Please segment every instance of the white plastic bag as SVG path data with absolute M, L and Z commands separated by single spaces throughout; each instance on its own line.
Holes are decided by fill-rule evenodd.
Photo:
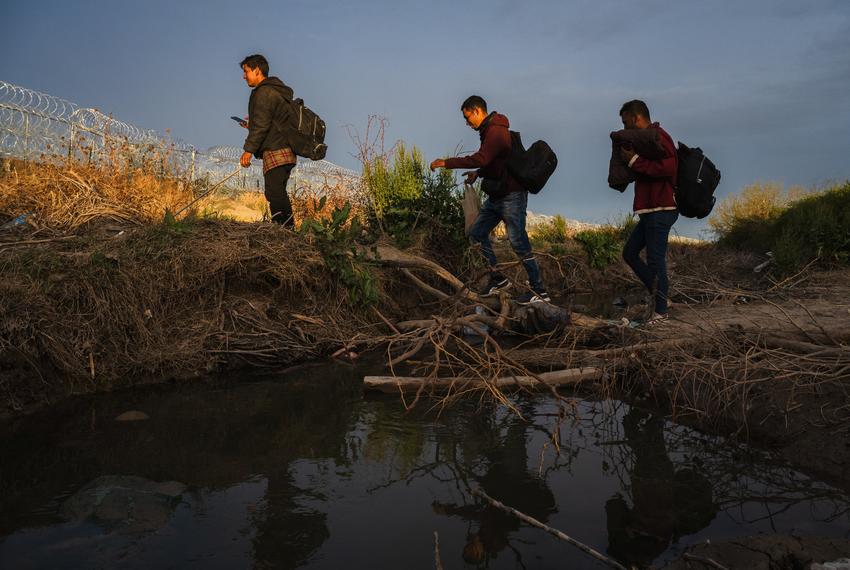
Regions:
M 465 224 L 465 231 L 467 232 L 476 219 L 478 215 L 481 205 L 480 197 L 476 189 L 471 184 L 465 184 L 464 194 L 462 200 L 462 207 L 464 212 Z

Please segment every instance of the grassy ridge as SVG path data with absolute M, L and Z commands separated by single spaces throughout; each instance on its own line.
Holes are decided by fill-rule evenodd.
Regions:
M 763 252 L 772 251 L 779 270 L 790 273 L 814 262 L 830 265 L 842 265 L 850 262 L 850 181 L 819 191 L 803 193 L 793 189 L 785 194 L 777 184 L 757 184 L 744 189 L 741 195 L 730 198 L 720 204 L 710 223 L 722 247 Z

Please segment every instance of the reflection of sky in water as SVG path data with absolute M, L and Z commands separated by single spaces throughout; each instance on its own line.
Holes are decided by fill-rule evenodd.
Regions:
M 445 567 L 463 567 L 465 558 L 491 568 L 597 567 L 588 557 L 568 545 L 471 500 L 468 489 L 479 485 L 491 495 L 602 551 L 617 554 L 624 560 L 642 562 L 670 558 L 692 543 L 760 533 L 787 532 L 841 536 L 848 532 L 848 496 L 774 463 L 767 455 L 666 422 L 623 404 L 578 403 L 579 418 L 563 420 L 560 430 L 560 455 L 554 452 L 551 434 L 559 409 L 544 397 L 518 400 L 517 405 L 530 423 L 502 411 L 476 414 L 476 402 L 447 410 L 438 418 L 415 411 L 406 415 L 396 398 L 361 398 L 359 383 L 363 372 L 344 367 L 311 370 L 287 382 L 260 382 L 223 389 L 156 390 L 80 401 L 48 417 L 19 421 L 0 442 L 3 457 L 31 468 L 0 473 L 1 486 L 18 490 L 20 499 L 1 499 L 6 520 L 0 546 L 0 567 L 237 567 L 378 568 L 433 567 L 433 532 L 438 530 Z M 118 472 L 158 480 L 176 479 L 190 486 L 165 526 L 140 536 L 109 533 L 91 523 L 67 523 L 57 516 L 63 500 L 93 478 Z M 132 425 L 89 421 L 89 417 L 111 418 L 127 408 L 127 397 L 152 420 Z

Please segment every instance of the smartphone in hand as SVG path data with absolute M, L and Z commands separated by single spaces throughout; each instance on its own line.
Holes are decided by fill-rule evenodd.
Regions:
M 245 119 L 237 116 L 231 116 L 230 118 L 237 122 L 240 126 L 245 127 L 247 127 L 248 123 Z

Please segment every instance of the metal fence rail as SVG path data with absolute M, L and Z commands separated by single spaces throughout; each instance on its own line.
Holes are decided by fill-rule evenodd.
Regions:
M 110 117 L 94 109 L 81 107 L 69 101 L 23 87 L 0 81 L 0 156 L 28 159 L 70 156 L 74 153 L 83 151 L 100 160 L 109 160 L 108 149 L 116 145 L 124 146 L 131 160 L 153 150 L 159 151 L 168 165 L 192 179 L 208 177 L 212 182 L 239 169 L 238 185 L 246 189 L 261 189 L 263 185 L 262 168 L 256 164 L 242 170 L 238 162 L 243 149 L 231 146 L 214 146 L 202 151 L 187 143 Z M 361 178 L 357 173 L 324 160 L 311 162 L 303 158 L 292 172 L 296 187 L 307 187 L 319 193 L 326 185 L 356 188 Z

